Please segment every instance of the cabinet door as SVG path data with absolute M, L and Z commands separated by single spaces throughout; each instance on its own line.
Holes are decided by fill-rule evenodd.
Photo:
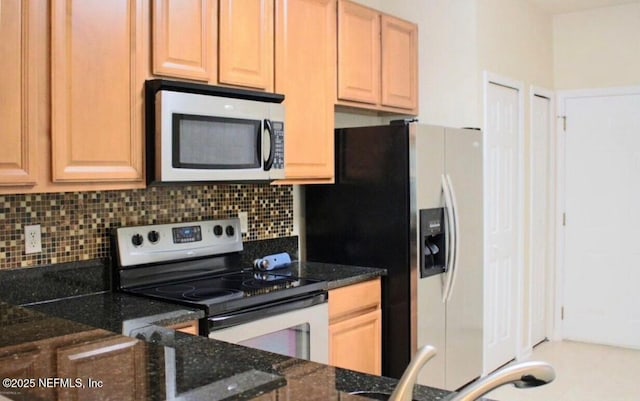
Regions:
M 382 65 L 382 105 L 413 110 L 417 110 L 418 97 L 417 92 L 418 85 L 417 68 L 418 59 L 417 54 L 417 25 L 384 14 L 381 19 Z
M 194 335 L 198 335 L 199 331 L 199 321 L 196 320 L 192 321 L 175 324 L 166 327 L 183 333 Z
M 323 181 L 327 182 L 333 180 L 334 170 L 334 104 L 336 97 L 336 0 L 276 0 L 276 91 L 285 95 L 286 116 L 285 129 L 285 148 L 286 178 L 296 180 Z
M 52 178 L 54 182 L 68 182 L 143 181 L 143 83 L 149 72 L 148 58 L 149 16 L 148 2 L 144 0 L 58 0 L 51 3 L 52 108 Z
M 60 400 L 90 400 L 95 399 L 97 389 L 89 387 L 89 379 L 102 381 L 102 387 L 98 390 L 109 393 L 110 399 L 125 401 L 146 400 L 146 366 L 144 344 L 138 340 L 120 336 L 58 349 L 57 356 L 57 377 L 80 379 L 85 386 L 78 388 L 59 388 L 58 396 Z
M 330 325 L 329 330 L 330 364 L 334 366 L 345 368 L 362 372 L 377 375 L 381 375 L 381 310 L 377 309 L 368 313 L 364 314 Z
M 38 380 L 43 378 L 52 377 L 47 360 L 46 352 L 39 345 L 21 345 L 14 347 L 0 348 L 0 377 L 5 378 Z M 37 386 L 19 389 L 18 399 L 28 399 L 32 397 L 35 399 L 50 399 L 54 397 L 53 389 Z M 14 388 L 0 386 L 0 393 L 10 393 L 17 390 Z
M 380 375 L 381 371 L 381 280 L 379 279 L 367 281 L 331 290 L 329 295 L 330 339 L 330 364 L 336 366 L 368 373 Z
M 35 185 L 36 151 L 35 115 L 37 95 L 33 70 L 35 63 L 45 61 L 36 59 L 29 41 L 31 22 L 31 9 L 38 5 L 26 0 L 0 0 L 0 60 L 0 97 L 2 104 L 0 108 L 0 119 L 2 126 L 0 133 L 0 185 Z
M 255 0 L 249 1 L 219 0 L 219 83 L 231 85 L 243 86 L 261 90 L 273 91 L 274 41 L 274 0 Z
M 338 6 L 338 99 L 348 100 L 373 104 L 378 104 L 380 96 L 380 14 L 375 10 L 347 1 L 339 1 Z
M 153 43 L 153 74 L 204 81 L 215 81 L 216 39 L 216 10 L 217 2 L 213 0 L 153 0 L 152 21 Z

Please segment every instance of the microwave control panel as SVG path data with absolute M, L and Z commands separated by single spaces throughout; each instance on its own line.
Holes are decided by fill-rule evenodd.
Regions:
M 275 149 L 272 151 L 274 152 L 273 169 L 284 169 L 284 151 L 285 153 L 284 144 L 284 123 L 280 121 L 272 121 L 272 135 L 274 135 L 274 141 Z

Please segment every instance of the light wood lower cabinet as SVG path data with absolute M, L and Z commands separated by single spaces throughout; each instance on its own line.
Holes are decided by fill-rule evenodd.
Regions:
M 173 329 L 173 330 L 188 334 L 194 335 L 198 335 L 199 333 L 199 322 L 196 320 L 192 320 L 194 321 L 190 321 L 171 325 L 167 326 L 167 328 Z
M 381 375 L 381 354 L 382 350 L 381 333 L 382 316 L 381 311 L 381 289 L 380 278 L 365 282 L 332 290 L 329 294 L 329 316 L 330 320 L 329 333 L 330 364 L 339 367 L 376 375 Z
M 101 394 L 110 394 L 110 399 L 125 400 L 147 400 L 147 383 L 146 344 L 139 340 L 114 334 L 104 330 L 79 326 L 75 327 L 68 321 L 38 315 L 39 324 L 35 325 L 33 320 L 11 322 L 3 329 L 20 333 L 24 343 L 0 347 L 0 376 L 9 378 L 33 380 L 33 386 L 21 388 L 18 399 L 67 400 L 93 400 Z M 58 336 L 49 338 L 43 327 L 55 333 L 68 333 Z M 93 379 L 96 387 L 90 388 L 89 378 Z M 65 383 L 53 382 L 54 378 L 64 379 Z M 0 392 L 14 389 L 0 388 Z M 16 341 L 13 335 L 7 337 L 11 340 Z
M 125 401 L 147 400 L 146 381 L 146 363 L 143 343 L 136 339 L 119 336 L 113 337 L 58 349 L 57 354 L 57 373 L 58 377 L 79 379 L 83 385 L 82 387 L 59 388 L 58 395 L 58 400 L 88 400 L 95 399 L 96 393 L 109 394 L 110 399 Z M 93 382 L 96 387 L 90 387 Z
M 0 375 L 2 378 L 21 379 L 30 379 L 37 380 L 48 377 L 50 371 L 47 359 L 47 350 L 37 344 L 28 344 L 11 347 L 0 348 Z M 50 399 L 55 397 L 53 390 L 36 386 L 30 388 L 23 388 L 22 391 L 26 396 L 32 396 L 38 399 Z M 14 389 L 2 386 L 0 392 L 7 392 Z

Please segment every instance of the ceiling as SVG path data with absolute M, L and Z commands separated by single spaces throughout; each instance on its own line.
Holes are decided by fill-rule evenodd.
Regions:
M 612 6 L 633 3 L 639 3 L 640 0 L 528 0 L 532 3 L 544 10 L 552 14 L 557 14 L 578 11 L 592 8 Z

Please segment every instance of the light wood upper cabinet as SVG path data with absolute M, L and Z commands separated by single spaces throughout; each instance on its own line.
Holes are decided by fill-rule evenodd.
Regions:
M 338 5 L 338 19 L 339 23 L 338 34 L 338 98 L 341 99 L 367 103 L 375 105 L 380 101 L 380 14 L 374 10 L 355 3 L 340 1 Z
M 336 96 L 336 2 L 331 0 L 276 0 L 275 90 L 285 95 L 286 118 L 285 125 L 286 144 L 285 153 L 287 179 L 300 182 L 332 182 L 334 173 L 334 103 Z
M 38 95 L 34 70 L 39 62 L 30 39 L 32 39 L 33 22 L 31 9 L 35 6 L 34 2 L 18 0 L 0 0 L 0 80 L 0 119 L 2 126 L 0 133 L 0 185 L 32 185 L 36 184 L 37 140 L 36 135 L 35 112 L 38 106 Z
M 148 73 L 148 2 L 143 0 L 58 0 L 52 2 L 51 11 L 51 64 L 52 110 L 51 116 L 52 144 L 52 180 L 59 182 L 143 181 L 143 85 Z
M 202 81 L 212 84 L 236 86 L 272 92 L 274 87 L 274 0 L 154 0 L 152 18 L 153 46 L 153 73 L 161 76 Z
M 215 75 L 217 52 L 216 30 L 217 0 L 154 0 L 152 4 L 153 60 L 153 73 L 157 75 L 205 81 L 215 81 Z
M 382 97 L 381 101 L 383 106 L 395 107 L 407 109 L 417 110 L 418 88 L 417 25 L 388 15 L 381 15 L 381 24 L 382 60 L 381 64 L 382 80 Z
M 376 375 L 381 375 L 382 351 L 381 328 L 382 324 L 381 309 L 381 279 L 376 279 L 352 285 L 331 290 L 329 296 L 329 317 L 330 321 L 329 332 L 330 365 Z
M 251 88 L 273 92 L 274 76 L 274 0 L 257 0 L 249 1 L 219 0 L 219 83 L 227 85 L 244 86 Z
M 338 21 L 338 89 L 337 104 L 354 107 L 405 114 L 418 114 L 418 68 L 417 25 L 379 12 L 373 9 L 345 0 L 339 0 Z

